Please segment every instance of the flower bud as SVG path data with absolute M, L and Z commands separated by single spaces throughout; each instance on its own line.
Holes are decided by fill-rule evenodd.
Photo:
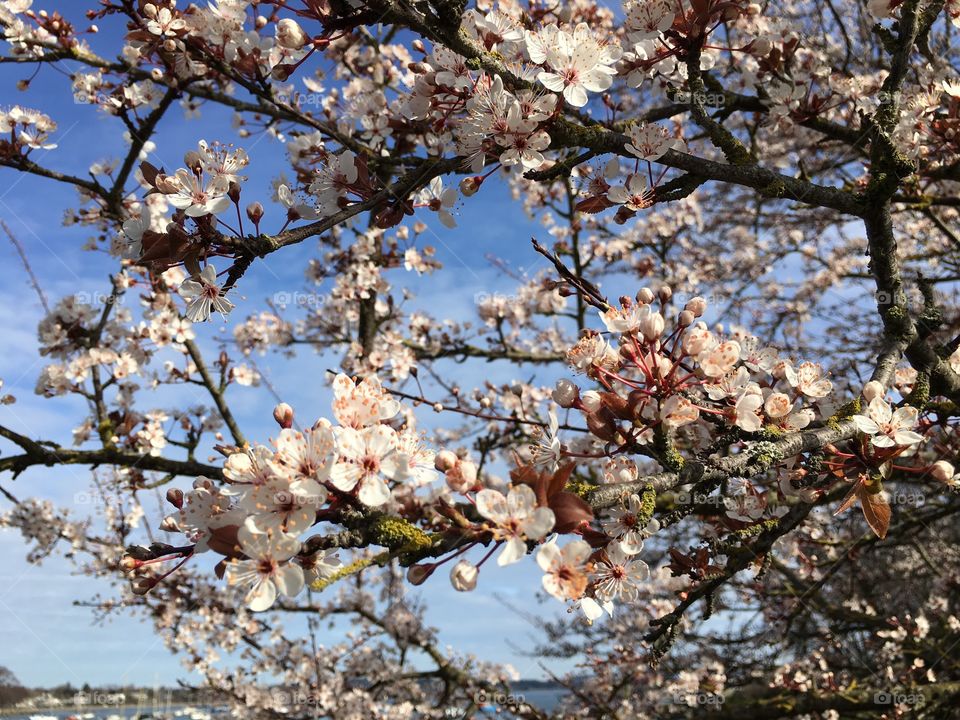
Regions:
M 201 158 L 198 152 L 192 150 L 185 153 L 184 158 L 184 162 L 187 168 L 198 175 L 202 169 L 201 162 Z
M 666 285 L 661 287 L 658 291 L 658 296 L 661 302 L 665 303 L 669 302 L 672 297 L 672 288 Z
M 862 393 L 864 398 L 868 403 L 877 397 L 882 397 L 884 394 L 884 387 L 879 381 L 872 380 L 865 384 Z
M 246 211 L 247 217 L 254 223 L 258 225 L 264 214 L 264 210 L 263 205 L 259 202 L 252 202 L 247 206 Z
M 459 464 L 459 471 L 464 480 L 472 485 L 476 483 L 477 479 L 477 468 L 475 464 L 468 460 L 462 460 Z
M 448 486 L 456 492 L 463 493 L 468 492 L 476 486 L 477 480 L 477 469 L 475 464 L 469 461 L 458 459 L 455 465 L 446 472 L 446 481 Z
M 286 403 L 280 403 L 274 408 L 273 415 L 276 422 L 284 429 L 288 429 L 292 427 L 294 418 L 294 412 L 292 407 Z
M 408 570 L 407 575 L 407 580 L 413 585 L 421 585 L 433 573 L 436 568 L 436 564 L 428 564 L 424 565 L 411 565 Z
M 174 516 L 168 516 L 162 520 L 159 526 L 160 529 L 166 532 L 179 532 L 180 530 L 179 526 Z
M 479 189 L 484 179 L 480 176 L 472 176 L 470 177 L 463 178 L 459 184 L 459 189 L 461 194 L 466 197 L 469 197 L 475 194 Z
M 636 295 L 636 299 L 638 303 L 645 304 L 650 304 L 654 299 L 654 295 L 652 291 L 648 288 L 644 287 L 639 290 Z
M 143 562 L 129 555 L 124 555 L 119 563 L 121 569 L 125 571 L 130 571 L 135 569 L 139 567 Z
M 679 313 L 678 317 L 677 322 L 680 327 L 687 327 L 693 324 L 695 320 L 695 316 L 690 310 L 684 310 Z
M 950 483 L 955 475 L 955 469 L 952 464 L 943 460 L 941 460 L 931 464 L 930 471 L 931 476 L 938 481 L 944 483 Z
M 156 584 L 156 580 L 153 578 L 138 578 L 132 582 L 132 592 L 136 595 L 146 595 Z
M 698 296 L 693 298 L 686 303 L 685 310 L 692 312 L 696 318 L 702 316 L 706 309 L 707 305 L 706 300 L 703 298 Z
M 446 450 L 442 450 L 435 455 L 435 468 L 439 471 L 445 473 L 457 465 L 458 459 L 456 455 L 452 451 Z
M 595 391 L 588 391 L 581 395 L 581 404 L 584 410 L 588 412 L 596 412 L 602 405 L 601 395 Z
M 663 316 L 658 312 L 652 312 L 641 321 L 639 329 L 646 340 L 651 341 L 660 337 L 665 327 L 665 322 Z
M 566 379 L 561 379 L 557 381 L 556 386 L 552 394 L 554 401 L 563 408 L 572 408 L 579 396 L 579 389 L 574 383 Z
M 412 48 L 416 51 L 422 53 L 426 53 L 425 45 L 422 40 L 418 38 L 412 42 Z
M 474 590 L 476 587 L 479 571 L 477 567 L 465 560 L 461 559 L 455 564 L 451 570 L 450 577 L 451 583 L 454 589 L 460 592 L 466 592 Z
M 182 508 L 184 499 L 184 493 L 178 488 L 169 488 L 166 493 L 166 500 L 178 509 Z
M 298 50 L 304 46 L 308 40 L 308 36 L 299 24 L 291 18 L 284 18 L 277 23 L 276 34 L 277 42 L 283 47 L 289 49 Z

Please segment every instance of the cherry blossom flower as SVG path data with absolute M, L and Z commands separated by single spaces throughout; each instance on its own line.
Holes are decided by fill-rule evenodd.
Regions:
M 322 421 L 303 432 L 288 428 L 282 429 L 276 441 L 277 450 L 276 459 L 271 465 L 277 474 L 289 475 L 293 481 L 296 489 L 315 497 L 325 496 L 321 484 L 329 478 L 335 457 L 336 445 L 333 432 L 328 422 Z
M 228 184 L 223 178 L 215 178 L 205 185 L 200 176 L 185 169 L 180 168 L 170 180 L 176 192 L 167 193 L 167 198 L 171 205 L 178 209 L 183 210 L 188 217 L 197 217 L 220 214 L 231 206 L 230 200 L 226 195 Z
M 238 505 L 247 513 L 248 525 L 252 531 L 279 534 L 283 533 L 293 536 L 300 534 L 313 525 L 320 505 L 326 500 L 327 490 L 321 486 L 306 487 L 292 483 L 288 478 L 274 477 L 261 484 L 251 486 L 241 499 Z
M 197 280 L 188 279 L 182 282 L 178 290 L 179 295 L 188 303 L 185 314 L 187 319 L 192 322 L 203 322 L 210 318 L 212 309 L 226 317 L 234 307 L 233 303 L 222 295 L 222 291 L 216 280 L 216 271 L 213 265 L 207 264 L 201 272 Z
M 637 557 L 635 553 L 627 552 L 622 543 L 614 542 L 608 545 L 599 563 L 594 567 L 593 583 L 594 591 L 598 598 L 605 600 L 621 599 L 627 601 L 635 599 L 639 591 L 639 584 L 649 578 L 650 573 L 648 565 Z
M 331 577 L 342 567 L 342 563 L 336 550 L 326 550 L 322 549 L 311 555 L 297 555 L 295 562 L 303 569 L 305 584 L 310 585 Z
M 654 195 L 643 175 L 639 174 L 630 174 L 627 179 L 626 184 L 622 186 L 618 185 L 611 187 L 606 194 L 607 199 L 616 204 L 623 205 L 632 211 L 638 211 L 648 207 L 652 204 Z
M 629 127 L 627 133 L 630 142 L 625 144 L 625 149 L 642 160 L 653 161 L 659 160 L 667 152 L 671 150 L 679 150 L 683 148 L 683 141 L 673 136 L 663 127 L 655 124 L 635 124 Z
M 326 214 L 332 214 L 341 209 L 340 205 L 359 178 L 359 170 L 356 163 L 356 155 L 350 150 L 345 150 L 338 155 L 330 157 L 328 163 L 323 166 L 310 186 L 310 192 L 317 196 L 319 209 Z
M 749 432 L 756 432 L 762 429 L 763 422 L 760 412 L 764 402 L 762 393 L 757 385 L 751 383 L 737 399 L 734 409 L 734 424 L 743 430 Z
M 381 506 L 390 500 L 391 492 L 382 475 L 401 481 L 405 464 L 390 458 L 397 448 L 396 431 L 385 425 L 376 425 L 359 430 L 349 427 L 338 428 L 337 439 L 339 458 L 331 472 L 330 483 L 342 492 L 356 492 L 359 500 L 366 505 L 373 507 Z
M 255 612 L 264 611 L 272 607 L 278 594 L 294 597 L 302 590 L 304 583 L 304 573 L 301 566 L 288 562 L 300 549 L 300 541 L 280 533 L 258 533 L 251 530 L 245 525 L 238 530 L 238 539 L 241 549 L 248 559 L 231 561 L 227 567 L 225 576 L 229 584 L 248 589 L 245 596 L 245 602 L 248 608 Z
M 824 398 L 832 392 L 832 382 L 826 378 L 820 365 L 810 362 L 804 362 L 794 370 L 790 365 L 785 366 L 785 374 L 789 383 L 807 397 L 815 399 Z
M 911 430 L 917 425 L 918 410 L 908 405 L 903 405 L 894 411 L 889 403 L 881 397 L 876 397 L 868 404 L 867 415 L 857 414 L 851 418 L 861 432 L 871 437 L 871 443 L 874 447 L 883 448 L 898 446 L 913 446 L 923 441 L 923 436 Z
M 456 222 L 450 211 L 456 204 L 458 196 L 454 188 L 443 188 L 442 178 L 436 176 L 420 194 L 419 202 L 427 205 L 429 209 L 437 213 L 438 217 L 443 225 L 448 228 L 456 228 Z
M 644 528 L 639 526 L 639 519 L 642 513 L 642 501 L 640 495 L 633 493 L 625 499 L 624 504 L 611 509 L 607 517 L 601 519 L 601 524 L 605 532 L 619 542 L 621 549 L 628 554 L 639 554 L 643 548 L 643 538 L 652 534 L 659 529 L 659 523 L 654 519 L 649 520 Z
M 363 428 L 392 418 L 400 411 L 400 404 L 388 393 L 383 389 L 379 379 L 374 375 L 367 376 L 357 384 L 348 376 L 340 372 L 333 381 L 333 412 L 338 422 L 346 427 Z
M 564 99 L 574 107 L 583 107 L 588 101 L 587 91 L 601 92 L 609 88 L 616 71 L 612 66 L 622 55 L 620 48 L 615 45 L 602 45 L 595 40 L 587 24 L 579 24 L 572 34 L 562 31 L 554 33 L 552 42 L 544 43 L 546 47 L 541 61 L 541 45 L 531 42 L 528 32 L 528 50 L 533 61 L 548 66 L 552 70 L 539 72 L 537 78 L 547 89 L 563 94 Z
M 715 348 L 705 353 L 698 358 L 701 369 L 708 378 L 719 378 L 732 371 L 733 367 L 740 360 L 740 345 L 735 341 L 726 341 Z
M 156 8 L 158 7 L 151 3 L 147 3 L 144 7 L 144 15 L 149 18 L 146 24 L 146 29 L 152 34 L 163 37 L 163 36 L 172 35 L 178 31 L 186 28 L 186 23 L 182 18 L 175 16 L 169 8 L 165 7 Z
M 216 143 L 209 145 L 205 140 L 201 140 L 198 145 L 198 150 L 203 170 L 217 180 L 228 185 L 232 182 L 239 183 L 247 178 L 237 174 L 249 164 L 249 158 L 246 152 L 241 148 L 233 148 Z
M 479 514 L 494 524 L 494 537 L 499 541 L 504 541 L 505 545 L 497 561 L 498 565 L 503 566 L 519 561 L 526 552 L 525 540 L 540 540 L 552 529 L 555 519 L 553 511 L 544 507 L 537 507 L 535 493 L 528 485 L 520 485 L 510 489 L 506 497 L 499 491 L 487 488 L 480 490 L 476 496 L 476 507 Z
M 644 40 L 657 38 L 662 33 L 670 28 L 674 21 L 676 5 L 668 0 L 635 0 L 627 6 L 626 26 L 631 40 L 637 42 Z
M 548 414 L 548 427 L 540 429 L 540 438 L 536 444 L 530 447 L 535 465 L 545 467 L 551 471 L 556 469 L 561 457 L 562 449 L 558 434 L 558 419 L 555 412 L 551 409 Z
M 539 549 L 536 558 L 538 564 L 545 574 L 542 579 L 543 588 L 550 594 L 560 600 L 576 600 L 582 597 L 587 586 L 590 567 L 588 561 L 592 551 L 589 544 L 582 540 L 573 540 L 560 549 L 555 540 L 542 545 Z
M 277 187 L 277 196 L 281 204 L 296 215 L 298 219 L 309 220 L 317 219 L 319 216 L 314 207 L 306 203 L 299 201 L 294 194 L 286 184 L 282 184 Z

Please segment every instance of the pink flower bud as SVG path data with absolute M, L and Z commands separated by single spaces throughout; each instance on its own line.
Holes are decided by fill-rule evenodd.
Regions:
M 442 450 L 435 455 L 435 468 L 441 472 L 447 472 L 456 466 L 458 459 L 456 455 L 452 451 L 446 450 Z
M 659 338 L 663 332 L 665 325 L 664 317 L 658 312 L 652 312 L 641 321 L 639 329 L 646 340 L 651 341 Z
M 256 224 L 258 224 L 264 215 L 264 210 L 263 205 L 259 202 L 251 202 L 246 209 L 246 213 L 249 219 Z
M 274 408 L 273 415 L 276 422 L 284 429 L 288 429 L 292 427 L 294 418 L 294 412 L 292 407 L 286 403 L 280 403 Z
M 661 287 L 658 291 L 658 296 L 661 302 L 665 303 L 669 302 L 672 297 L 672 288 L 666 285 Z
M 694 314 L 695 317 L 701 317 L 706 310 L 707 304 L 704 298 L 698 296 L 688 301 L 685 306 L 685 310 L 687 310 Z
M 464 480 L 472 485 L 476 483 L 477 479 L 477 467 L 473 462 L 465 460 L 460 462 L 459 466 L 459 470 Z
M 865 384 L 862 393 L 864 398 L 868 403 L 877 397 L 882 397 L 884 394 L 884 387 L 879 381 L 872 380 Z
M 283 47 L 289 49 L 298 50 L 306 44 L 308 37 L 306 33 L 296 21 L 290 18 L 284 18 L 277 23 L 276 34 L 277 42 Z
M 428 564 L 424 565 L 413 565 L 409 567 L 407 574 L 407 580 L 413 585 L 420 585 L 430 577 L 436 568 L 436 564 Z
M 166 493 L 166 500 L 179 509 L 183 507 L 184 496 L 183 492 L 178 488 L 170 488 Z
M 554 401 L 563 408 L 568 408 L 573 407 L 579 395 L 579 388 L 573 383 L 566 379 L 561 379 L 557 381 L 556 386 L 552 394 Z
M 679 313 L 678 317 L 677 322 L 680 327 L 687 327 L 693 324 L 695 320 L 695 316 L 690 310 L 684 310 Z
M 587 391 L 581 395 L 581 404 L 584 410 L 591 413 L 599 410 L 602 405 L 601 397 L 597 391 Z
M 184 160 L 186 167 L 195 173 L 199 173 L 202 167 L 201 162 L 201 158 L 198 152 L 192 150 L 185 153 Z
M 644 287 L 639 290 L 636 295 L 636 299 L 638 303 L 645 304 L 649 304 L 653 301 L 655 296 L 652 291 L 648 288 Z
M 461 559 L 451 568 L 450 579 L 451 583 L 454 589 L 460 592 L 466 592 L 474 590 L 476 587 L 479 571 L 477 567 L 465 560 Z
M 156 584 L 156 580 L 152 578 L 138 578 L 132 582 L 132 592 L 136 595 L 146 595 Z
M 952 480 L 955 474 L 955 469 L 952 464 L 943 460 L 941 460 L 931 464 L 930 471 L 931 476 L 938 481 L 944 483 L 951 483 Z
M 473 195 L 479 190 L 484 178 L 480 176 L 473 176 L 462 179 L 459 185 L 459 189 L 462 195 L 466 197 L 469 197 Z

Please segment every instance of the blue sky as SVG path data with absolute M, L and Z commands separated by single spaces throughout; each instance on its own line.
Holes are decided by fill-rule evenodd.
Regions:
M 164 648 L 149 626 L 127 617 L 118 617 L 95 627 L 90 611 L 71 602 L 112 590 L 100 583 L 72 574 L 69 562 L 52 556 L 39 567 L 24 561 L 25 549 L 18 533 L 0 530 L 0 613 L 4 617 L 0 661 L 28 685 L 130 683 L 173 683 L 177 677 L 194 680 Z M 487 260 L 488 253 L 508 260 L 514 268 L 541 269 L 544 263 L 530 248 L 530 235 L 544 236 L 542 228 L 528 220 L 502 183 L 491 178 L 481 193 L 460 210 L 458 230 L 447 230 L 428 213 L 418 216 L 430 225 L 425 241 L 435 246 L 445 269 L 417 286 L 417 305 L 431 309 L 439 316 L 473 319 L 477 293 L 510 292 L 515 284 Z M 63 209 L 76 206 L 76 195 L 70 186 L 0 168 L 0 214 L 24 246 L 30 261 L 52 303 L 68 294 L 103 295 L 108 289 L 107 274 L 116 271 L 116 262 L 104 253 L 81 250 L 89 234 L 82 228 L 62 226 Z M 455 593 L 440 573 L 419 590 L 430 604 L 429 621 L 440 629 L 440 642 L 489 660 L 512 663 L 524 678 L 543 676 L 535 660 L 517 656 L 508 644 L 530 645 L 524 639 L 533 632 L 525 620 L 507 610 L 494 594 L 524 603 L 539 586 L 540 574 L 531 557 L 507 570 L 488 565 L 476 593 Z M 5 349 L 0 355 L 0 378 L 18 403 L 0 408 L 0 423 L 26 434 L 68 444 L 84 409 L 73 399 L 42 399 L 32 391 L 45 361 L 37 352 L 36 327 L 43 314 L 12 245 L 0 237 L 0 327 L 4 329 Z M 90 163 L 123 154 L 120 122 L 72 101 L 69 77 L 43 66 L 27 92 L 17 93 L 11 88 L 32 71 L 7 65 L 0 67 L 5 104 L 19 103 L 46 112 L 60 124 L 53 138 L 60 148 L 33 156 L 39 164 L 85 177 Z M 153 163 L 171 169 L 181 166 L 183 153 L 202 139 L 234 142 L 247 150 L 251 159 L 243 200 L 259 199 L 267 206 L 268 218 L 280 218 L 280 207 L 269 203 L 269 183 L 284 167 L 285 153 L 282 144 L 267 136 L 239 139 L 230 128 L 230 113 L 204 106 L 200 120 L 187 120 L 172 110 L 160 126 Z M 297 359 L 255 358 L 281 397 L 295 406 L 301 418 L 329 415 L 329 392 L 322 383 L 304 383 L 337 363 L 305 349 Z M 313 242 L 307 241 L 256 263 L 243 279 L 235 321 L 264 307 L 263 299 L 305 287 L 303 269 L 316 252 Z M 31 469 L 15 480 L 0 478 L 1 485 L 19 497 L 37 495 L 69 508 L 89 487 L 89 470 L 80 467 Z M 269 415 L 275 401 L 265 388 L 232 388 L 229 400 L 248 437 L 265 442 L 276 428 Z M 489 379 L 504 382 L 512 375 L 506 364 L 464 366 L 458 379 L 465 388 Z M 144 392 L 142 400 L 156 406 L 174 406 L 180 401 L 209 402 L 189 387 L 154 399 Z M 208 349 L 230 328 L 219 321 L 198 328 L 199 342 Z M 119 46 L 107 23 L 93 44 L 104 53 Z M 547 612 L 564 612 L 556 603 L 544 606 Z M 435 422 L 431 412 L 420 412 L 425 423 Z M 266 222 L 265 230 L 280 224 Z

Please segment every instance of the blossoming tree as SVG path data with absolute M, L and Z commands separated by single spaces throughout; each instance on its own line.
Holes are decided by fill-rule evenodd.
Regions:
M 86 571 L 118 586 L 97 612 L 137 611 L 244 715 L 345 718 L 473 717 L 506 685 L 505 670 L 439 646 L 426 610 L 405 601 L 405 587 L 450 582 L 458 591 L 494 592 L 501 566 L 527 561 L 542 570 L 543 604 L 524 607 L 545 638 L 540 653 L 579 660 L 557 717 L 948 717 L 960 703 L 957 497 L 954 473 L 960 398 L 960 318 L 955 303 L 960 257 L 957 190 L 960 179 L 960 58 L 953 45 L 960 21 L 956 0 L 799 0 L 790 4 L 721 0 L 560 1 L 342 0 L 90 1 L 85 20 L 26 0 L 0 0 L 5 63 L 23 72 L 24 102 L 0 109 L 0 164 L 7 179 L 22 172 L 74 187 L 79 197 L 67 220 L 89 229 L 91 249 L 109 251 L 110 288 L 99 303 L 68 297 L 49 307 L 38 333 L 46 360 L 35 392 L 83 399 L 72 443 L 1 425 L 4 524 L 22 532 L 34 562 L 64 547 Z M 524 252 L 548 269 L 518 280 L 516 295 L 483 297 L 475 318 L 433 316 L 406 308 L 416 277 L 445 272 L 424 235 L 424 220 L 455 228 L 459 212 L 500 183 L 545 230 Z M 259 378 L 244 358 L 303 347 L 337 353 L 332 408 L 267 406 L 278 427 L 273 437 L 248 437 L 231 411 L 231 399 Z M 57 168 L 81 147 L 55 145 L 56 119 L 30 106 L 30 76 L 52 65 L 62 69 L 82 110 L 105 114 L 127 136 L 127 154 L 76 176 Z M 309 241 L 320 254 L 303 272 L 324 302 L 290 313 L 239 294 L 263 260 Z M 88 465 L 106 502 L 100 518 L 77 517 L 30 493 L 31 467 Z M 234 127 L 204 126 L 176 169 L 151 164 L 152 139 L 170 116 L 226 107 Z M 246 142 L 262 136 L 284 146 L 290 171 L 269 190 L 246 183 Z M 163 389 L 188 383 L 204 389 L 210 408 L 159 410 Z M 516 381 L 464 386 L 459 366 L 491 363 L 512 367 Z M 196 340 L 204 322 L 223 316 L 233 334 L 214 357 Z M 315 629 L 337 616 L 354 623 L 342 644 L 318 648 Z M 550 716 L 515 695 L 497 695 L 517 717 Z M 227 671 L 215 661 L 220 652 L 236 653 L 247 665 Z M 284 616 L 307 617 L 304 637 L 284 630 Z M 110 32 L 117 46 L 95 53 L 92 40 Z M 156 487 L 166 494 L 160 515 L 149 500 Z M 626 280 L 631 296 L 607 297 Z M 549 603 L 572 610 L 561 622 Z

